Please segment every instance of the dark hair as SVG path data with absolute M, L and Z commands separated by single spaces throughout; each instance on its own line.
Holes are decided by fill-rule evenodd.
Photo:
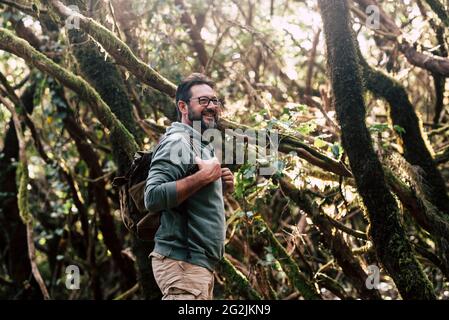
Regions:
M 192 73 L 181 81 L 181 82 L 177 88 L 176 93 L 176 113 L 179 122 L 181 119 L 181 114 L 178 107 L 178 102 L 181 100 L 187 103 L 191 96 L 191 87 L 198 85 L 205 84 L 214 89 L 215 84 L 212 80 L 205 75 L 200 73 Z

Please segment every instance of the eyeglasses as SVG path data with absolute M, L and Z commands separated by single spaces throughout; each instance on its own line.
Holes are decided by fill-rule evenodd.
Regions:
M 208 107 L 211 102 L 213 103 L 213 105 L 220 107 L 222 106 L 222 102 L 217 98 L 211 98 L 204 96 L 202 96 L 200 97 L 191 98 L 187 101 L 194 100 L 198 100 L 198 103 L 203 107 Z

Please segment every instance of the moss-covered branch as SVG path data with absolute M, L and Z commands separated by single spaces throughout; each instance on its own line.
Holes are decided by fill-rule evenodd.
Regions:
M 380 8 L 380 19 L 384 30 L 387 30 L 387 36 L 389 40 L 396 41 L 399 49 L 404 55 L 408 61 L 411 64 L 430 71 L 435 74 L 441 75 L 445 77 L 449 77 L 449 59 L 441 57 L 428 53 L 418 52 L 415 46 L 408 42 L 404 37 L 400 28 L 396 25 L 394 21 L 386 12 L 382 10 L 380 5 L 374 0 L 355 0 L 364 11 L 368 5 L 374 5 Z
M 3 96 L 7 96 L 7 92 L 0 88 L 0 102 L 10 111 L 14 124 L 19 146 L 19 162 L 17 172 L 17 179 L 19 183 L 17 198 L 18 205 L 20 216 L 26 226 L 28 253 L 30 261 L 32 274 L 38 284 L 43 296 L 46 300 L 50 299 L 50 296 L 44 281 L 37 266 L 34 243 L 33 230 L 33 219 L 30 211 L 28 199 L 28 187 L 29 179 L 28 164 L 26 152 L 26 146 L 24 136 L 22 129 L 21 121 L 18 117 L 22 117 L 19 112 L 24 112 L 26 110 L 16 111 L 16 107 L 9 103 Z
M 10 112 L 13 120 L 19 146 L 19 162 L 17 172 L 17 180 L 19 183 L 17 199 L 20 216 L 24 224 L 26 224 L 32 221 L 32 217 L 29 209 L 28 196 L 28 191 L 27 187 L 29 182 L 29 178 L 27 160 L 26 149 L 22 127 L 21 122 L 19 116 L 24 110 L 17 112 L 15 107 L 7 100 L 3 97 L 8 95 L 0 86 L 0 101 Z
M 324 244 L 328 247 L 345 274 L 363 299 L 381 299 L 381 296 L 377 290 L 370 290 L 366 287 L 365 282 L 368 276 L 362 268 L 359 259 L 353 255 L 351 250 L 340 232 L 335 232 L 327 217 L 318 207 L 306 193 L 298 189 L 286 178 L 281 178 L 279 183 L 283 192 L 299 206 L 312 220 L 315 226 L 320 230 L 323 235 Z
M 440 257 L 441 262 L 445 267 L 440 269 L 444 272 L 446 277 L 448 276 L 447 271 L 449 268 L 449 219 L 441 214 L 435 206 L 427 200 L 425 196 L 422 196 L 422 185 L 410 172 L 409 175 L 415 186 L 413 191 L 408 186 L 393 175 L 391 171 L 386 171 L 386 179 L 392 187 L 392 190 L 396 193 L 417 223 L 431 235 L 437 245 L 437 252 Z M 395 171 L 404 169 L 391 164 L 391 166 L 395 168 Z
M 0 28 L 0 49 L 10 52 L 22 58 L 29 64 L 34 66 L 43 72 L 48 73 L 59 81 L 65 86 L 77 93 L 81 99 L 88 103 L 97 118 L 118 140 L 113 142 L 121 146 L 131 160 L 138 147 L 134 138 L 111 111 L 108 105 L 103 101 L 99 95 L 86 81 L 60 66 L 32 47 L 25 41 L 15 36 L 8 30 Z
M 449 28 L 449 19 L 448 8 L 444 8 L 446 7 L 438 0 L 425 0 L 426 2 L 437 15 L 447 28 L 448 26 Z
M 0 0 L 0 4 L 8 5 L 9 6 L 25 13 L 32 16 L 37 16 L 36 12 L 38 12 L 42 14 L 46 14 L 46 10 L 44 10 L 36 8 L 30 7 L 16 2 L 18 1 L 4 0 Z
M 401 140 L 404 148 L 404 156 L 407 161 L 422 168 L 425 174 L 424 178 L 428 186 L 428 190 L 427 194 L 430 201 L 436 205 L 440 210 L 449 214 L 449 198 L 447 195 L 445 183 L 442 176 L 433 160 L 432 156 L 424 139 L 422 130 L 421 123 L 411 103 L 407 93 L 402 85 L 382 72 L 373 68 L 364 60 L 359 50 L 359 55 L 366 87 L 369 90 L 375 95 L 383 98 L 390 104 L 389 113 L 393 124 L 404 128 L 405 132 L 401 133 L 398 138 Z
M 112 112 L 133 136 L 139 142 L 138 136 L 137 125 L 133 117 L 133 106 L 127 94 L 124 80 L 116 64 L 113 63 L 110 58 L 105 57 L 105 54 L 100 52 L 99 46 L 95 42 L 90 39 L 88 35 L 81 30 L 77 29 L 70 29 L 68 32 L 69 40 L 73 47 L 72 52 L 77 62 L 78 68 L 84 79 L 98 92 L 102 99 L 110 108 Z M 130 163 L 120 144 L 113 144 L 112 147 L 113 156 L 118 168 L 118 174 L 123 175 L 128 170 Z M 77 0 L 70 0 L 69 4 L 77 5 L 81 10 L 85 10 L 83 1 Z M 102 4 L 98 3 L 97 10 L 100 11 Z M 111 140 L 115 140 L 115 136 L 111 136 Z
M 444 181 L 435 163 L 424 138 L 420 121 L 410 101 L 407 93 L 405 89 L 401 84 L 384 73 L 371 67 L 363 58 L 359 49 L 358 52 L 365 82 L 366 88 L 371 91 L 374 95 L 384 98 L 389 104 L 389 114 L 393 125 L 402 127 L 405 131 L 397 137 L 402 141 L 404 152 L 404 157 L 410 164 L 419 166 L 425 173 L 424 177 L 427 187 L 427 195 L 430 201 L 436 205 L 440 210 L 449 214 L 449 199 Z
M 239 271 L 235 267 L 229 260 L 228 258 L 224 257 L 220 262 L 220 265 L 223 271 L 223 275 L 226 277 L 226 281 L 229 285 L 234 286 L 237 292 L 242 296 L 248 299 L 253 300 L 261 300 L 262 298 L 260 294 L 253 288 L 246 277 Z
M 282 266 L 286 269 L 286 272 L 292 284 L 301 294 L 305 299 L 316 300 L 322 299 L 318 292 L 313 283 L 308 280 L 301 271 L 298 265 L 294 260 L 288 253 L 275 236 L 271 229 L 261 217 L 256 217 L 256 222 L 258 225 L 259 232 L 264 235 L 267 236 L 273 250 L 273 254 L 278 260 L 282 262 Z
M 309 145 L 292 136 L 279 133 L 279 151 L 286 153 L 296 153 L 299 157 L 304 159 L 310 163 L 319 167 L 327 171 L 329 171 L 341 176 L 350 177 L 351 173 L 343 163 L 328 157 Z M 220 119 L 220 126 L 223 130 L 227 128 L 232 129 L 240 129 L 244 132 L 250 128 L 247 126 L 233 122 L 227 119 Z
M 135 56 L 129 47 L 109 30 L 94 20 L 86 17 L 80 13 L 72 10 L 60 1 L 56 0 L 45 0 L 43 2 L 48 4 L 51 9 L 60 17 L 60 22 L 64 21 L 68 18 L 74 19 L 78 19 L 79 23 L 81 29 L 102 45 L 105 50 L 113 57 L 117 63 L 125 67 L 141 81 L 146 84 L 172 97 L 175 97 L 176 86 L 171 82 L 159 74 L 155 70 Z
M 371 138 L 365 123 L 365 105 L 363 99 L 361 75 L 349 17 L 349 6 L 347 0 L 319 0 L 318 2 L 323 20 L 327 51 L 327 59 L 330 78 L 334 94 L 334 102 L 342 133 L 342 144 L 347 153 L 358 190 L 366 207 L 370 222 L 370 235 L 373 240 L 378 258 L 396 283 L 397 288 L 404 299 L 435 299 L 432 285 L 424 273 L 413 252 L 401 222 L 399 209 L 396 202 L 387 186 L 381 164 L 373 148 Z

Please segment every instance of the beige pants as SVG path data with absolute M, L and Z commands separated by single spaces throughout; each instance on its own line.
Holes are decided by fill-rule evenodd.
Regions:
M 155 252 L 151 252 L 150 256 L 152 259 L 152 266 L 155 279 L 163 295 L 163 300 L 213 300 L 214 273 L 206 268 L 183 261 L 176 260 L 166 257 Z

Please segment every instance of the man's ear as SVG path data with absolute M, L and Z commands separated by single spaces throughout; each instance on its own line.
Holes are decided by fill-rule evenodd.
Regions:
M 188 112 L 187 108 L 187 104 L 184 101 L 180 100 L 179 99 L 177 107 L 181 114 L 187 114 Z

